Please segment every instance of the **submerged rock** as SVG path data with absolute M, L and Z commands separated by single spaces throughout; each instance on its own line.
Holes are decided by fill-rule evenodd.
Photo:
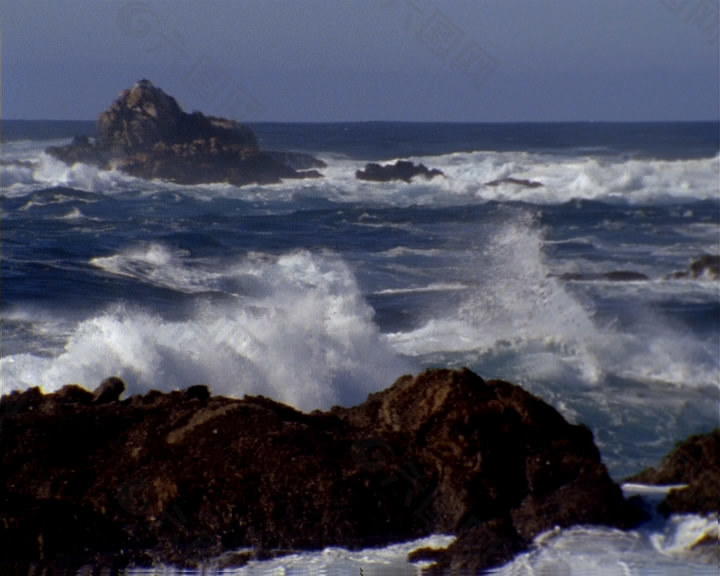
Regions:
M 429 180 L 437 176 L 444 176 L 443 172 L 437 169 L 429 169 L 423 164 L 415 164 L 409 161 L 398 160 L 393 164 L 382 165 L 375 163 L 368 163 L 363 170 L 356 171 L 356 178 L 364 181 L 386 182 L 399 180 L 410 183 L 415 176 L 422 176 L 424 179 Z
M 497 380 L 485 381 L 470 371 L 431 370 L 416 377 L 406 376 L 359 406 L 307 414 L 260 396 L 235 399 L 208 395 L 203 386 L 170 393 L 153 392 L 107 403 L 94 402 L 92 394 L 74 386 L 46 396 L 36 388 L 0 399 L 0 516 L 1 569 L 77 566 L 90 562 L 100 566 L 158 561 L 190 565 L 229 550 L 250 547 L 259 556 L 334 546 L 353 548 L 384 545 L 437 533 L 456 533 L 459 539 L 447 552 L 433 553 L 439 567 L 481 569 L 507 561 L 543 530 L 580 523 L 626 526 L 633 518 L 619 488 L 609 477 L 587 427 L 568 424 L 556 410 L 516 385 Z
M 177 101 L 147 80 L 141 80 L 128 90 L 124 90 L 108 109 L 100 114 L 97 123 L 98 134 L 93 141 L 85 137 L 77 137 L 68 145 L 47 148 L 49 154 L 69 164 L 81 162 L 107 169 L 116 168 L 134 176 L 146 179 L 161 179 L 184 184 L 195 184 L 225 182 L 237 185 L 275 183 L 288 178 L 320 177 L 319 172 L 310 169 L 325 167 L 325 163 L 306 154 L 268 151 L 259 150 L 256 136 L 249 127 L 228 119 L 206 116 L 199 112 L 187 113 L 182 110 Z
M 490 181 L 485 183 L 485 186 L 496 187 L 504 184 L 508 184 L 532 189 L 537 188 L 543 187 L 542 182 L 526 179 L 521 179 L 510 177 L 506 177 Z
M 640 282 L 649 280 L 648 276 L 639 272 L 622 270 L 603 273 L 565 273 L 559 276 L 562 280 L 569 281 L 589 282 L 598 281 L 627 282 Z

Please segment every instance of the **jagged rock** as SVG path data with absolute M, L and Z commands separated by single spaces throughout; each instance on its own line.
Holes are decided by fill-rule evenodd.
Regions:
M 409 161 L 398 160 L 394 164 L 382 165 L 375 163 L 368 163 L 363 170 L 356 171 L 356 178 L 362 180 L 380 182 L 387 182 L 395 180 L 399 180 L 410 183 L 415 176 L 421 176 L 428 181 L 436 176 L 444 176 L 443 172 L 437 169 L 428 169 L 425 165 L 421 164 L 417 165 Z
M 93 392 L 92 402 L 96 404 L 103 404 L 117 401 L 126 388 L 124 381 L 116 377 L 109 377 L 102 382 Z
M 529 542 L 521 537 L 516 531 L 511 522 L 505 518 L 498 518 L 470 528 L 462 532 L 447 550 L 427 549 L 422 549 L 415 551 L 408 556 L 408 561 L 415 562 L 422 560 L 430 561 L 434 563 L 425 573 L 431 575 L 457 574 L 466 575 L 473 575 L 492 567 L 503 563 L 517 554 L 527 549 Z
M 658 468 L 650 468 L 628 479 L 627 481 L 658 485 L 667 485 L 688 484 L 687 488 L 670 491 L 666 497 L 659 505 L 659 509 L 663 514 L 684 513 L 711 514 L 720 512 L 720 429 L 715 428 L 711 433 L 693 436 L 678 444 L 672 452 L 665 457 Z
M 519 179 L 511 177 L 505 177 L 490 181 L 485 183 L 485 186 L 495 187 L 499 186 L 503 184 L 509 184 L 523 187 L 532 189 L 535 188 L 543 187 L 542 182 L 526 179 Z
M 161 179 L 184 184 L 227 182 L 235 185 L 276 183 L 286 178 L 320 177 L 318 171 L 309 169 L 325 167 L 323 162 L 306 154 L 259 150 L 256 136 L 250 128 L 232 120 L 207 116 L 199 112 L 187 113 L 182 110 L 177 101 L 147 80 L 141 80 L 128 90 L 124 90 L 108 109 L 99 115 L 97 125 L 98 133 L 94 140 L 76 137 L 70 145 L 47 148 L 47 153 L 69 164 L 83 162 L 106 169 L 115 168 L 144 179 Z
M 21 565 L 37 570 L 47 566 L 161 561 L 186 565 L 238 548 L 253 548 L 256 557 L 329 546 L 359 547 L 384 545 L 436 533 L 458 533 L 456 545 L 437 557 L 441 566 L 487 567 L 507 561 L 542 530 L 577 523 L 623 526 L 633 521 L 619 487 L 610 479 L 587 427 L 568 424 L 556 410 L 519 387 L 503 381 L 485 381 L 470 371 L 435 370 L 404 378 L 355 407 L 307 414 L 263 397 L 227 398 L 207 395 L 204 387 L 169 393 L 153 392 L 109 403 L 92 402 L 75 387 L 44 396 L 37 388 L 0 399 L 0 543 L 0 569 Z
M 712 280 L 716 280 L 720 279 L 720 255 L 710 255 L 706 254 L 692 261 L 688 270 L 675 272 L 668 277 L 672 279 L 690 278 L 695 279 L 704 278 Z

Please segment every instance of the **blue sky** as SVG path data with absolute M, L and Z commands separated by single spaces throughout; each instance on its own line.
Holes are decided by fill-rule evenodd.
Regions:
M 354 121 L 377 120 L 439 121 L 622 121 L 719 119 L 720 79 L 718 36 L 719 0 L 267 0 L 141 1 L 127 0 L 0 0 L 2 32 L 2 116 L 13 119 L 95 119 L 124 88 L 145 77 L 176 97 L 184 108 L 249 121 Z

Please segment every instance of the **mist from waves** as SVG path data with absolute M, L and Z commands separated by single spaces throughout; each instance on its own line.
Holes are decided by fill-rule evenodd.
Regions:
M 116 303 L 102 312 L 81 321 L 71 329 L 63 348 L 51 357 L 30 352 L 5 357 L 0 361 L 5 385 L 14 390 L 39 385 L 48 392 L 68 383 L 79 383 L 91 387 L 112 373 L 126 380 L 131 395 L 153 389 L 170 390 L 200 383 L 208 384 L 214 393 L 227 395 L 262 394 L 305 410 L 364 402 L 368 394 L 381 389 L 416 366 L 387 348 L 373 320 L 373 310 L 364 300 L 351 269 L 335 254 L 298 251 L 276 256 L 255 254 L 236 262 L 217 265 L 189 262 L 186 254 L 175 252 L 152 242 L 113 256 L 94 259 L 93 263 L 106 272 L 126 275 L 196 295 L 197 299 L 190 317 L 173 321 L 138 305 Z
M 434 316 L 413 330 L 388 334 L 395 350 L 413 357 L 462 352 L 466 360 L 474 359 L 474 363 L 486 356 L 512 349 L 515 353 L 510 376 L 526 381 L 533 378 L 571 380 L 588 385 L 598 385 L 610 376 L 649 382 L 675 383 L 681 386 L 700 387 L 717 385 L 715 342 L 693 337 L 687 330 L 633 299 L 627 305 L 634 320 L 631 326 L 619 327 L 617 322 L 600 318 L 590 297 L 571 289 L 566 282 L 553 273 L 544 252 L 544 232 L 531 211 L 519 210 L 501 224 L 496 232 L 488 234 L 488 243 L 463 254 L 466 276 L 463 280 L 470 288 L 460 300 L 454 300 L 451 308 L 439 307 Z

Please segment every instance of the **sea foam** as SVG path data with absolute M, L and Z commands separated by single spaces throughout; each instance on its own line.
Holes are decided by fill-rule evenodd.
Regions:
M 354 173 L 365 166 L 365 161 L 334 156 L 325 157 L 328 166 L 322 170 L 324 177 L 318 180 L 292 180 L 269 186 L 243 186 L 243 197 L 250 201 L 292 202 L 305 198 L 322 198 L 337 202 L 358 202 L 396 206 L 425 205 L 452 205 L 493 201 L 518 201 L 541 205 L 556 204 L 582 199 L 631 204 L 707 200 L 717 199 L 717 178 L 720 171 L 720 155 L 710 158 L 667 160 L 586 155 L 563 155 L 531 152 L 479 150 L 438 155 L 403 158 L 442 170 L 446 176 L 427 181 L 417 177 L 411 183 L 399 182 L 381 183 L 358 181 Z M 3 168 L 3 195 L 22 196 L 42 187 L 67 186 L 80 190 L 110 193 L 137 190 L 150 194 L 170 188 L 198 198 L 237 197 L 238 188 L 227 184 L 212 184 L 200 186 L 181 186 L 157 181 L 152 184 L 114 170 L 106 171 L 79 163 L 69 166 L 43 152 L 45 147 L 61 142 L 9 142 L 4 149 L 6 164 Z M 486 183 L 504 178 L 526 179 L 541 182 L 542 188 L 528 188 L 510 183 L 487 187 Z M 402 158 L 393 158 L 385 161 L 389 163 Z
M 169 390 L 201 383 L 209 385 L 214 393 L 229 395 L 262 394 L 303 409 L 328 408 L 335 404 L 353 404 L 363 401 L 369 393 L 385 387 L 413 366 L 385 345 L 373 320 L 373 311 L 363 298 L 351 269 L 339 258 L 330 253 L 318 254 L 300 251 L 274 256 L 256 254 L 209 276 L 191 268 L 184 253 L 175 253 L 157 244 L 93 262 L 116 274 L 135 275 L 177 289 L 216 293 L 220 284 L 234 282 L 238 292 L 229 297 L 200 299 L 187 319 L 168 319 L 155 312 L 127 304 L 118 304 L 78 323 L 71 332 L 62 352 L 52 359 L 27 352 L 2 358 L 3 391 L 39 385 L 49 392 L 71 382 L 93 387 L 109 374 L 125 378 L 131 395 L 153 389 Z
M 525 382 L 556 379 L 594 386 L 602 384 L 610 377 L 696 388 L 717 387 L 716 341 L 690 337 L 685 327 L 670 319 L 638 298 L 621 305 L 633 308 L 622 312 L 633 319 L 632 324 L 621 328 L 608 319 L 600 320 L 590 299 L 553 274 L 544 252 L 544 230 L 530 211 L 518 211 L 489 236 L 488 244 L 468 250 L 464 255 L 463 263 L 467 273 L 460 284 L 462 297 L 434 311 L 429 318 L 411 330 L 387 334 L 386 338 L 397 352 L 413 357 L 450 358 L 459 353 L 466 363 L 482 364 L 490 358 L 512 352 L 512 362 L 502 376 Z M 623 285 L 606 289 L 625 290 L 625 296 L 632 295 L 633 288 Z

